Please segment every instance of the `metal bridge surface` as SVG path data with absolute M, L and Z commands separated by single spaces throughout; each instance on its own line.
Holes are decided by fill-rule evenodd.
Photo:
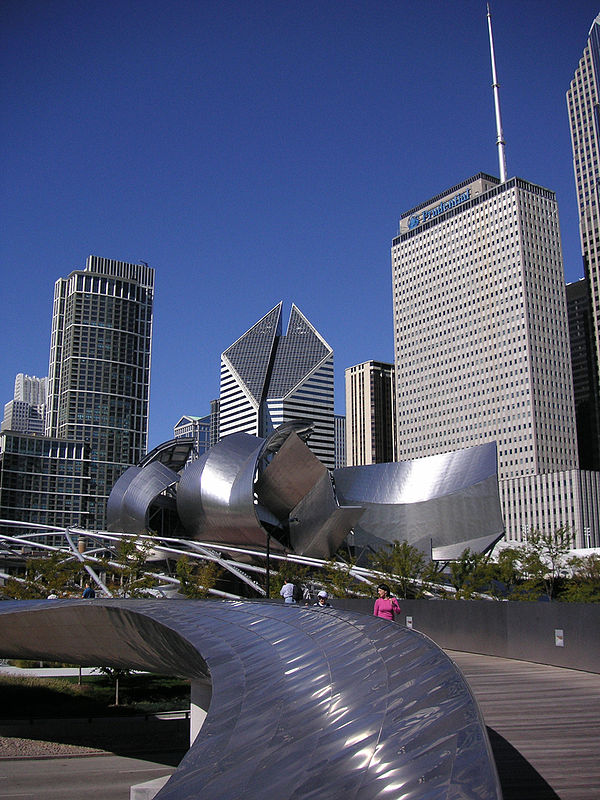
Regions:
M 77 600 L 0 602 L 0 656 L 56 660 L 92 665 L 132 667 L 199 680 L 211 676 L 212 696 L 205 724 L 173 776 L 156 796 L 158 800 L 264 798 L 266 794 L 278 798 L 360 799 L 407 798 L 414 800 L 501 800 L 501 791 L 484 723 L 468 684 L 452 660 L 425 635 L 384 620 L 346 611 L 250 602 L 111 600 Z

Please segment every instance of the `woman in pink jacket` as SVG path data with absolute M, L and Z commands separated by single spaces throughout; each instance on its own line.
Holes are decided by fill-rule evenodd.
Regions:
M 400 613 L 400 607 L 396 598 L 394 597 L 390 597 L 390 587 L 384 583 L 377 586 L 378 597 L 375 602 L 373 615 L 376 616 L 393 621 L 396 614 Z

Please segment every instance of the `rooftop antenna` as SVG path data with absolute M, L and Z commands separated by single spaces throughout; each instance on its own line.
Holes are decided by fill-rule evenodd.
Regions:
M 506 160 L 505 151 L 505 143 L 503 134 L 501 117 L 499 93 L 499 84 L 497 78 L 493 37 L 490 7 L 488 2 L 487 7 L 487 15 L 489 35 L 492 71 L 495 112 L 497 137 L 496 142 L 498 149 L 498 153 L 500 176 L 501 183 L 505 182 L 507 178 Z

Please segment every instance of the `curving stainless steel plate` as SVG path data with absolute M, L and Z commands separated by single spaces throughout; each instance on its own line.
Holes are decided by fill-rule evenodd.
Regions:
M 333 471 L 337 497 L 340 504 L 365 506 L 365 511 L 354 527 L 354 543 L 359 546 L 370 546 L 375 549 L 395 540 L 405 541 L 436 558 L 458 557 L 467 546 L 480 553 L 490 547 L 505 533 L 497 480 L 497 450 L 495 441 L 457 451 L 409 461 L 340 468 Z
M 0 604 L 0 657 L 46 658 L 95 665 L 127 666 L 201 679 L 209 671 L 212 683 L 212 698 L 204 726 L 173 776 L 156 796 L 157 800 L 189 800 L 203 796 L 212 800 L 264 800 L 265 796 L 286 800 L 389 800 L 500 800 L 501 792 L 485 728 L 475 701 L 459 669 L 431 640 L 415 631 L 378 618 L 334 610 L 253 602 L 96 600 L 48 601 L 8 601 Z

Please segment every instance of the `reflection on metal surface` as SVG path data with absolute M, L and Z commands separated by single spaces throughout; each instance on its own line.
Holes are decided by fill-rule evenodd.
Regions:
M 395 540 L 405 541 L 429 554 L 438 551 L 440 559 L 446 557 L 441 549 L 452 545 L 459 555 L 467 547 L 479 552 L 488 549 L 502 536 L 504 529 L 499 498 L 497 476 L 497 455 L 495 442 L 454 452 L 406 462 L 378 464 L 367 467 L 351 467 L 333 470 L 336 492 L 340 503 L 363 505 L 366 511 L 353 528 L 357 542 L 377 547 Z
M 325 559 L 337 551 L 352 527 L 365 511 L 364 506 L 339 506 L 336 499 L 330 474 L 326 472 L 310 491 L 290 513 L 290 541 L 293 551 L 301 555 L 309 554 L 313 557 Z
M 165 490 L 175 485 L 179 480 L 179 475 L 158 461 L 154 461 L 144 468 L 132 467 L 124 472 L 116 483 L 109 498 L 107 509 L 107 515 L 109 522 L 109 530 L 116 530 L 136 534 L 145 533 L 148 529 L 148 516 L 150 507 Z
M 267 794 L 278 800 L 335 800 L 344 797 L 366 800 L 390 798 L 473 800 L 501 800 L 501 793 L 485 727 L 475 701 L 459 669 L 431 640 L 415 631 L 381 619 L 348 612 L 265 603 L 192 601 L 42 601 L 1 602 L 0 607 L 0 655 L 136 668 L 202 680 L 208 672 L 212 682 L 212 698 L 206 721 L 180 766 L 156 796 L 157 800 L 186 800 L 193 798 L 262 800 Z
M 287 437 L 286 441 L 261 473 L 257 481 L 256 490 L 262 504 L 273 511 L 280 518 L 285 518 L 300 501 L 323 476 L 327 474 L 327 469 L 297 435 L 293 434 Z
M 291 433 L 295 433 L 303 442 L 307 442 L 314 432 L 315 425 L 313 421 L 309 420 L 294 420 L 280 424 L 275 430 L 265 441 L 264 446 L 264 452 L 277 453 L 287 440 Z
M 238 544 L 261 545 L 265 542 L 265 532 L 258 519 L 254 499 L 254 483 L 258 456 L 262 448 L 264 440 L 260 438 L 238 433 L 225 438 L 184 471 L 178 488 L 177 507 L 181 520 L 194 537 L 214 542 L 224 541 Z
M 228 436 L 182 470 L 176 493 L 176 507 L 182 529 L 192 538 L 211 543 L 265 547 L 268 535 L 274 550 L 288 549 L 306 557 L 329 558 L 352 531 L 355 545 L 375 550 L 395 540 L 407 541 L 429 555 L 442 559 L 459 555 L 467 547 L 479 552 L 490 548 L 504 533 L 497 481 L 497 455 L 495 442 L 412 461 L 327 470 L 304 443 L 312 428 L 307 420 L 285 423 L 266 439 L 239 433 Z M 158 503 L 157 495 L 165 466 L 152 459 L 141 468 L 131 468 L 117 481 L 108 501 L 109 529 L 141 534 L 151 506 Z M 155 453 L 169 453 L 169 447 L 155 449 Z M 171 492 L 176 481 L 167 484 Z

